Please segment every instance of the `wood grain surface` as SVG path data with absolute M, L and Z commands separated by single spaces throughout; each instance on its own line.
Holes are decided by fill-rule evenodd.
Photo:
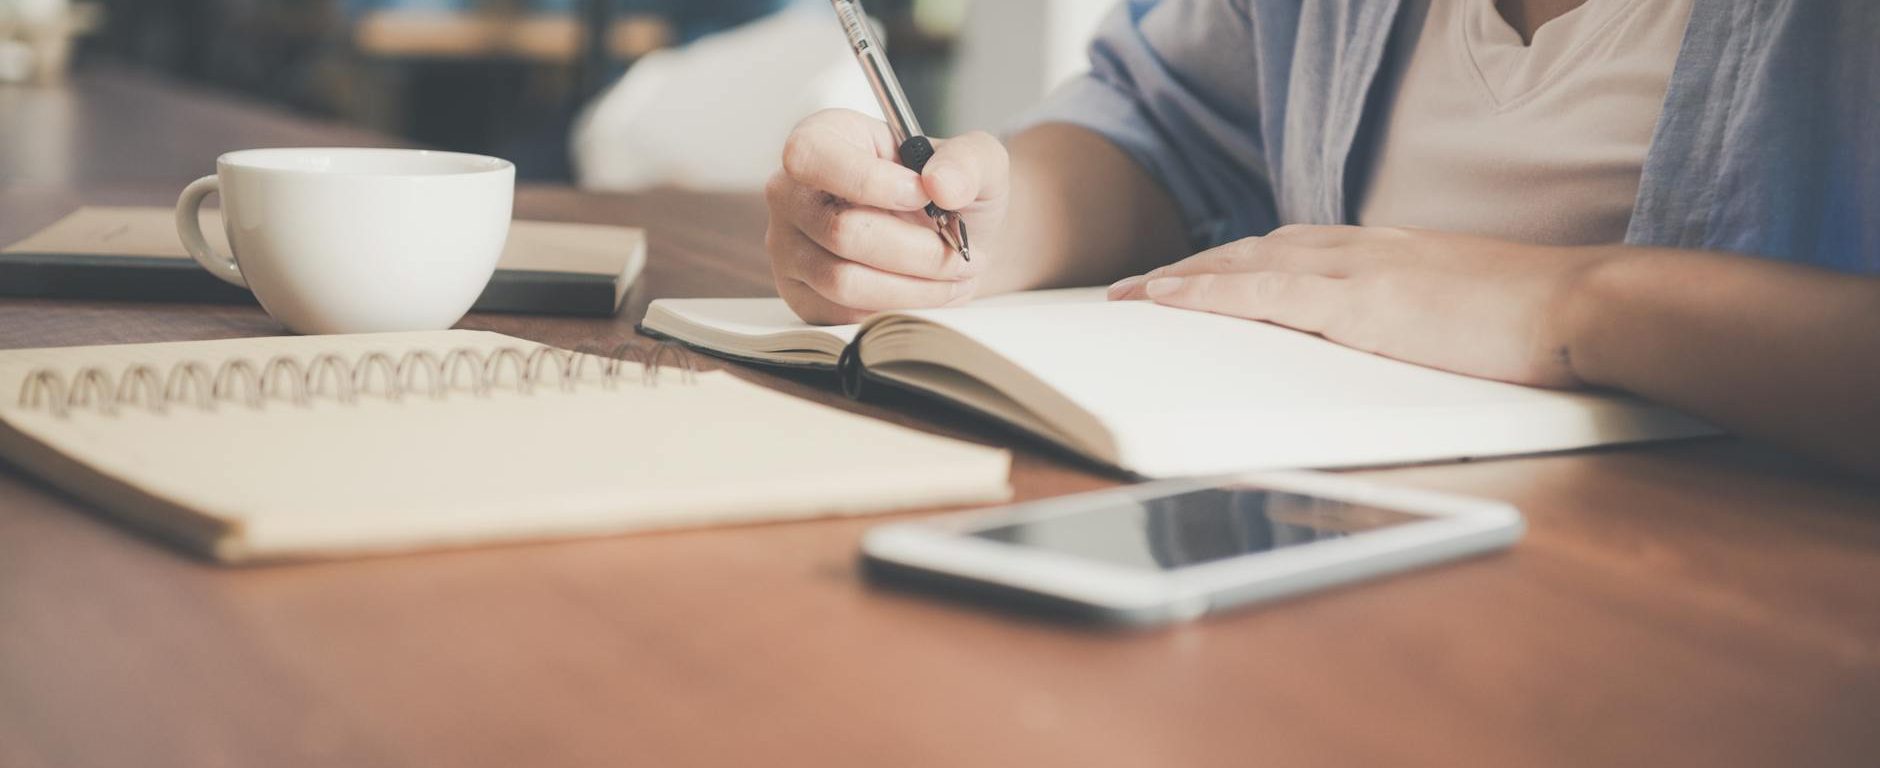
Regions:
M 856 576 L 857 537 L 874 519 L 754 526 L 241 570 L 209 567 L 108 524 L 62 494 L 0 464 L 0 766 L 658 766 L 783 764 L 879 766 L 1598 765 L 1876 765 L 1880 748 L 1880 488 L 1743 441 L 1719 440 L 1671 446 L 1363 472 L 1362 476 L 1513 501 L 1529 516 L 1530 534 L 1510 552 L 1157 632 L 1094 632 L 871 588 Z M 83 72 L 66 91 L 0 88 L 0 240 L 14 240 L 82 203 L 167 203 L 221 151 L 260 145 L 392 143 L 120 71 Z M 651 261 L 626 313 L 615 321 L 475 314 L 463 324 L 558 344 L 625 337 L 652 296 L 766 295 L 760 200 L 673 192 L 609 197 L 540 186 L 518 192 L 519 216 L 644 226 L 651 232 Z M 280 334 L 258 308 L 27 300 L 0 300 L 0 348 Z M 936 432 L 1018 448 L 1014 479 L 1022 498 L 1047 497 L 1114 483 L 999 429 L 912 401 L 843 405 Z M 733 367 L 738 375 L 822 402 L 842 403 L 826 380 Z

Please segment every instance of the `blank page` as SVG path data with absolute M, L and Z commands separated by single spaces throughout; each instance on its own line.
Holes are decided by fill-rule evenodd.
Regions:
M 777 363 L 834 365 L 836 356 L 854 338 L 860 324 L 817 326 L 801 321 L 781 298 L 735 298 L 727 299 L 662 299 L 654 301 L 643 324 L 649 329 L 694 345 L 733 356 L 770 358 Z M 969 307 L 1034 306 L 1103 302 L 1107 291 L 1103 288 L 1075 288 L 1003 294 L 974 301 Z
M 1109 460 L 1148 475 L 1188 474 L 1258 467 L 1341 466 L 1419 461 L 1526 452 L 1715 432 L 1708 425 L 1632 398 L 1532 388 L 1449 373 L 1350 349 L 1318 337 L 1268 324 L 1133 301 L 1048 307 L 974 307 L 901 313 L 950 328 L 1013 363 L 1103 423 L 1116 439 L 1121 455 Z

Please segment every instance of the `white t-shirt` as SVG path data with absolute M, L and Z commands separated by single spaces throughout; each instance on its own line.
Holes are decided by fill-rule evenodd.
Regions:
M 1692 0 L 1591 0 L 1540 27 L 1528 46 L 1489 0 L 1428 0 L 1407 5 L 1389 54 L 1394 75 L 1380 81 L 1388 117 L 1373 136 L 1373 164 L 1358 201 L 1359 224 L 1405 226 L 1496 236 L 1523 242 L 1562 245 L 1622 242 L 1637 196 L 1641 171 L 1683 38 Z

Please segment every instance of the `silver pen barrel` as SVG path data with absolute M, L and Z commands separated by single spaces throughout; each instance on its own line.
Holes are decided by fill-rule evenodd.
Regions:
M 873 29 L 859 3 L 854 0 L 831 0 L 833 6 L 868 82 L 883 110 L 897 147 L 912 137 L 925 135 Z
M 883 49 L 858 0 L 830 0 L 850 45 L 881 108 L 895 144 L 897 157 L 902 164 L 919 174 L 935 150 L 926 137 Z M 925 211 L 934 221 L 939 234 L 948 247 L 970 262 L 970 246 L 963 219 L 955 212 L 945 210 L 930 202 Z

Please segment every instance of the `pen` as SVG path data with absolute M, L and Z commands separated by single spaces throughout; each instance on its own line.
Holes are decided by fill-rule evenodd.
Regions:
M 895 143 L 899 163 L 919 174 L 935 152 L 930 140 L 924 135 L 898 80 L 861 8 L 859 0 L 831 0 L 852 49 L 879 103 Z M 944 210 L 930 202 L 924 210 L 934 221 L 942 239 L 966 261 L 970 261 L 970 246 L 962 217 L 956 212 Z

